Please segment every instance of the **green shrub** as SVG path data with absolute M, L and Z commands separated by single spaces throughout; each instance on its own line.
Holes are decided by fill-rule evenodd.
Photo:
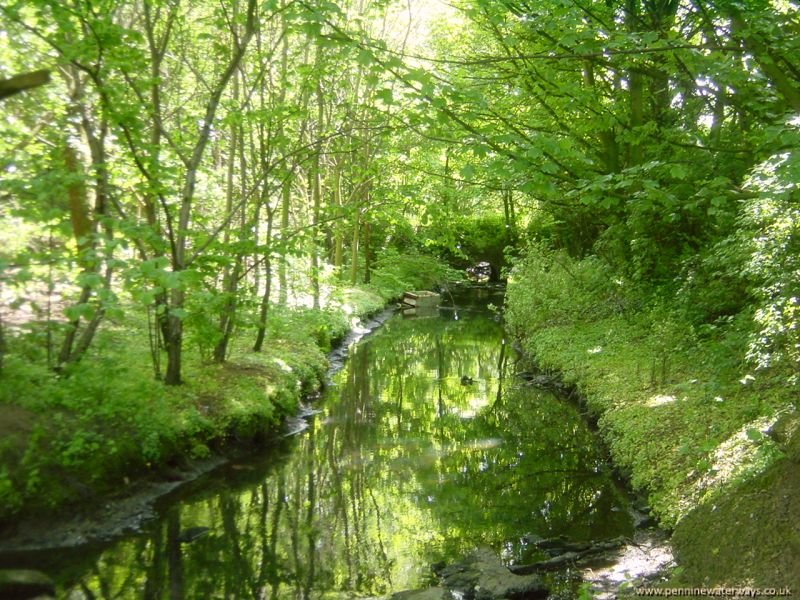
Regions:
M 591 319 L 623 310 L 626 298 L 626 284 L 622 279 L 614 277 L 609 268 L 601 259 L 590 257 L 580 260 L 573 259 L 565 251 L 552 251 L 539 244 L 532 245 L 511 271 L 509 279 L 506 317 L 509 324 L 515 332 L 521 333 L 556 325 Z
M 383 251 L 376 262 L 371 279 L 371 283 L 368 287 L 385 300 L 391 300 L 399 298 L 406 290 L 431 289 L 449 280 L 460 279 L 460 275 L 435 257 L 422 254 L 401 254 L 390 248 Z

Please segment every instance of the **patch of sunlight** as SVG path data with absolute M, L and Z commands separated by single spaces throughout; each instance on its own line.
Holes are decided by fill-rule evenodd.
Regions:
M 289 373 L 293 371 L 292 367 L 283 360 L 280 358 L 276 357 L 272 359 L 281 369 L 282 370 Z
M 491 403 L 487 390 L 485 385 L 481 385 L 481 389 L 477 389 L 475 395 L 468 398 L 466 403 L 467 407 L 453 407 L 450 412 L 453 414 L 458 416 L 463 419 L 469 419 L 473 418 L 483 409 Z
M 502 445 L 503 441 L 501 438 L 486 438 L 484 439 L 474 440 L 464 445 L 464 448 L 468 450 L 484 450 L 494 448 Z
M 361 321 L 358 317 L 353 316 L 349 320 L 350 326 L 354 333 L 360 336 L 369 332 L 371 330 L 362 326 Z
M 672 395 L 657 394 L 650 397 L 645 405 L 649 407 L 654 407 L 670 403 L 676 401 L 676 397 Z
M 698 117 L 697 122 L 698 125 L 706 129 L 710 130 L 713 125 L 715 120 L 713 114 L 703 113 Z
M 739 476 L 765 466 L 763 460 L 759 460 L 758 447 L 768 444 L 775 444 L 766 435 L 779 418 L 781 411 L 775 411 L 772 415 L 759 418 L 747 423 L 715 449 L 708 458 L 711 465 L 707 472 L 694 484 L 698 489 L 702 493 L 730 482 Z
M 592 597 L 598 600 L 610 600 L 618 597 L 617 593 L 622 585 L 633 581 L 652 577 L 664 569 L 674 565 L 674 561 L 671 548 L 668 542 L 662 535 L 648 531 L 637 531 L 632 541 L 622 547 L 610 565 L 597 568 L 588 568 L 583 571 L 583 579 L 591 584 Z
M 459 409 L 457 408 L 453 411 L 462 419 L 471 419 L 475 417 L 477 413 L 477 411 L 473 409 L 469 408 L 465 409 Z

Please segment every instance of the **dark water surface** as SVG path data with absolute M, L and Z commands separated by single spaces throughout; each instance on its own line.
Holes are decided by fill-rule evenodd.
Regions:
M 231 465 L 211 475 L 184 498 L 165 507 L 144 533 L 124 538 L 108 546 L 52 555 L 60 596 L 72 598 L 300 598 L 332 599 L 376 596 L 426 585 L 431 579 L 431 563 L 454 561 L 479 545 L 492 547 L 509 563 L 541 558 L 523 541 L 526 533 L 546 538 L 563 535 L 575 540 L 602 540 L 631 532 L 626 499 L 611 477 L 595 439 L 573 405 L 546 392 L 522 386 L 514 376 L 518 358 L 485 304 L 502 302 L 502 297 L 482 289 L 456 299 L 457 307 L 436 311 L 429 318 L 396 316 L 356 347 L 317 405 L 308 429 L 262 456 Z M 199 526 L 210 530 L 193 540 L 189 539 Z

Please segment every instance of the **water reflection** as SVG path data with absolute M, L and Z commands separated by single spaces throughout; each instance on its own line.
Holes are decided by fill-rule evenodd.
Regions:
M 592 436 L 572 406 L 548 394 L 514 386 L 514 353 L 503 340 L 503 331 L 488 312 L 460 308 L 458 321 L 450 310 L 438 318 L 393 319 L 355 350 L 322 401 L 323 410 L 286 452 L 230 467 L 207 481 L 203 490 L 168 509 L 145 535 L 124 539 L 95 556 L 89 554 L 62 569 L 59 578 L 64 598 L 208 598 L 331 599 L 373 596 L 423 585 L 430 576 L 430 563 L 456 558 L 479 544 L 492 546 L 510 561 L 527 560 L 529 552 L 521 538 L 528 533 L 549 537 L 562 534 L 578 540 L 601 539 L 627 532 L 630 527 L 620 492 L 608 476 Z

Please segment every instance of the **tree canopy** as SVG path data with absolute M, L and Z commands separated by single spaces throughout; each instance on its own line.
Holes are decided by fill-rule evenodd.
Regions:
M 264 345 L 266 316 L 275 302 L 327 306 L 337 285 L 369 281 L 375 264 L 412 251 L 436 253 L 458 267 L 484 259 L 501 268 L 530 241 L 565 250 L 575 258 L 596 255 L 626 282 L 692 303 L 700 288 L 703 299 L 693 307 L 698 324 L 756 305 L 753 356 L 764 363 L 782 356 L 797 367 L 797 146 L 800 105 L 800 25 L 795 4 L 787 1 L 593 0 L 410 2 L 235 0 L 213 3 L 173 0 L 61 2 L 34 0 L 2 6 L 0 72 L 5 84 L 20 74 L 50 71 L 52 82 L 2 97 L 3 300 L 39 321 L 51 368 L 61 371 L 82 358 L 104 321 L 128 309 L 151 315 L 150 339 L 155 374 L 169 384 L 180 384 L 185 336 L 197 341 L 216 362 L 225 361 L 233 332 L 251 333 L 256 351 Z

